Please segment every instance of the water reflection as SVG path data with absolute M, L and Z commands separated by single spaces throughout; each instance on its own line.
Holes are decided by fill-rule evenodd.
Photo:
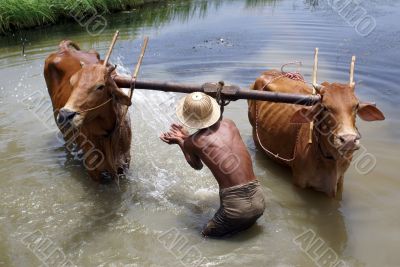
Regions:
M 130 181 L 122 176 L 117 182 L 107 185 L 97 184 L 90 179 L 80 161 L 70 154 L 67 148 L 63 145 L 62 149 L 66 155 L 66 159 L 64 163 L 64 167 L 71 179 L 75 180 L 84 189 L 84 193 L 74 202 L 69 202 L 61 208 L 64 209 L 71 209 L 79 212 L 75 218 L 74 226 L 69 229 L 70 232 L 64 233 L 66 238 L 63 241 L 66 247 L 70 247 L 77 243 L 86 242 L 90 242 L 90 238 L 95 238 L 96 234 L 107 231 L 127 214 L 128 208 L 134 200 L 134 190 Z
M 290 225 L 293 236 L 299 235 L 304 232 L 304 225 L 298 223 L 303 221 L 306 222 L 306 228 L 310 229 L 330 247 L 341 256 L 347 245 L 347 233 L 343 215 L 341 211 L 341 205 L 338 199 L 327 198 L 323 193 L 317 192 L 311 189 L 302 189 L 292 184 L 291 178 L 292 176 L 289 169 L 267 158 L 265 153 L 257 149 L 255 153 L 255 161 L 258 168 L 262 168 L 269 171 L 261 175 L 257 175 L 260 180 L 273 179 L 280 183 L 285 183 L 287 187 L 291 187 L 291 190 L 282 192 L 273 192 L 278 199 L 282 199 L 282 207 L 288 207 L 291 211 L 289 215 L 286 215 L 285 221 Z M 292 195 L 286 195 L 289 191 Z
M 223 7 L 225 3 L 235 2 L 239 0 L 223 0 L 209 1 L 203 0 L 199 1 L 185 0 L 179 0 L 175 1 L 163 1 L 159 3 L 149 3 L 132 10 L 120 12 L 117 16 L 108 14 L 104 15 L 108 23 L 107 30 L 113 29 L 122 25 L 129 25 L 129 30 L 119 36 L 122 40 L 127 39 L 135 39 L 138 29 L 144 27 L 161 27 L 173 21 L 185 23 L 194 18 L 205 18 L 210 10 L 216 11 Z M 50 26 L 40 31 L 26 30 L 21 30 L 7 36 L 0 37 L 0 48 L 18 45 L 18 49 L 22 50 L 22 43 L 26 42 L 27 49 L 31 46 L 33 42 L 49 38 L 56 39 L 56 38 L 63 39 L 72 33 L 81 32 L 84 38 L 89 38 L 96 42 L 104 39 L 102 36 L 89 36 L 84 29 L 77 23 L 73 22 L 68 22 L 63 25 Z M 260 8 L 266 6 L 273 6 L 281 0 L 246 0 L 244 7 L 246 9 Z

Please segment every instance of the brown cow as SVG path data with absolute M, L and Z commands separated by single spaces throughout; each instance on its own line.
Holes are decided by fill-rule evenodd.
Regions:
M 343 187 L 343 177 L 351 162 L 354 151 L 360 148 L 359 140 L 360 135 L 355 124 L 357 113 L 361 119 L 368 121 L 384 120 L 384 116 L 380 110 L 371 104 L 360 102 L 354 94 L 354 86 L 344 84 L 324 82 L 319 92 L 322 99 L 320 103 L 310 107 L 249 100 L 248 116 L 253 128 L 253 138 L 257 146 L 263 148 L 269 157 L 281 163 L 291 167 L 294 183 L 302 188 L 311 187 L 318 191 L 322 191 L 331 197 L 335 197 L 338 191 L 341 192 Z M 252 89 L 266 91 L 305 94 L 312 94 L 312 89 L 303 81 L 289 78 L 281 72 L 274 70 L 264 72 L 255 82 Z M 309 122 L 314 121 L 314 126 L 312 134 L 312 143 L 309 143 L 310 129 Z
M 97 52 L 93 51 L 85 52 L 81 51 L 77 45 L 70 41 L 62 41 L 57 52 L 50 54 L 45 62 L 44 73 L 45 79 L 52 102 L 54 114 L 57 124 L 63 135 L 68 148 L 75 144 L 84 152 L 83 162 L 92 178 L 100 182 L 110 182 L 129 167 L 130 159 L 131 132 L 129 115 L 124 116 L 124 106 L 132 105 L 130 99 L 115 83 L 111 76 L 115 74 L 115 67 L 110 65 L 106 67 L 102 63 Z

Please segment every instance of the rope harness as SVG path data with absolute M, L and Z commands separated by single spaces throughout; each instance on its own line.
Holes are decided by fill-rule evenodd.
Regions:
M 299 139 L 301 126 L 297 131 L 296 136 L 296 140 L 295 145 L 293 151 L 293 156 L 290 158 L 286 158 L 279 156 L 279 153 L 274 153 L 265 147 L 262 143 L 259 136 L 258 125 L 259 124 L 258 119 L 258 109 L 257 105 L 258 101 L 256 99 L 255 104 L 255 129 L 257 140 L 262 149 L 268 154 L 273 157 L 285 162 L 290 163 L 296 158 L 297 146 Z M 261 88 L 261 92 L 262 91 L 270 84 L 276 80 L 285 77 L 293 80 L 298 81 L 305 83 L 306 83 L 302 75 L 298 72 L 285 72 L 283 71 L 283 67 L 289 64 L 294 64 L 292 63 L 287 63 L 282 66 L 281 69 L 282 74 L 273 78 Z
M 94 110 L 99 108 L 105 105 L 110 102 L 113 98 L 112 96 L 111 98 L 110 98 L 101 104 L 92 108 L 87 109 L 82 111 L 77 112 L 78 114 Z
M 228 105 L 230 102 L 230 100 L 228 100 L 224 99 L 222 95 L 222 91 L 224 86 L 224 81 L 219 81 L 216 93 L 216 100 L 220 107 L 221 113 L 221 117 L 224 111 L 224 107 Z

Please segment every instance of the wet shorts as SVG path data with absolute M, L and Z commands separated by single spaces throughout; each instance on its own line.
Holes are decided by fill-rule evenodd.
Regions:
M 219 237 L 241 231 L 246 229 L 253 225 L 259 217 L 263 214 L 265 207 L 264 195 L 260 184 L 258 180 L 254 180 L 254 181 L 244 184 L 222 189 L 220 191 L 220 207 L 212 219 L 208 223 L 201 233 L 205 236 L 210 236 Z

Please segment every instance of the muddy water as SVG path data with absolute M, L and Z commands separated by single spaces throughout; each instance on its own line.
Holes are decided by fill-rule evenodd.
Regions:
M 367 36 L 362 36 L 331 7 L 328 1 L 249 1 L 211 1 L 172 3 L 160 7 L 152 6 L 107 17 L 108 26 L 101 36 L 89 36 L 81 26 L 75 23 L 1 37 L 0 45 L 0 266 L 55 266 L 47 258 L 52 251 L 57 251 L 60 260 L 82 266 L 205 266 L 329 266 L 319 259 L 328 248 L 339 266 L 396 266 L 400 264 L 399 161 L 399 141 L 398 92 L 400 61 L 400 29 L 397 22 L 400 15 L 400 5 L 395 1 L 363 1 L 361 5 L 376 22 L 376 28 Z M 256 149 L 252 140 L 245 100 L 232 103 L 226 108 L 226 116 L 234 120 L 239 128 L 252 156 L 256 173 L 266 194 L 267 210 L 254 227 L 229 239 L 219 240 L 205 239 L 198 233 L 219 206 L 217 185 L 208 170 L 194 171 L 189 168 L 177 147 L 170 147 L 160 142 L 157 135 L 173 121 L 174 103 L 181 95 L 136 90 L 130 114 L 133 120 L 132 164 L 128 177 L 117 186 L 101 186 L 91 182 L 76 155 L 69 154 L 54 125 L 42 73 L 44 59 L 62 39 L 73 39 L 85 49 L 95 48 L 103 55 L 116 28 L 122 31 L 111 60 L 119 65 L 119 72 L 128 73 L 134 67 L 143 35 L 150 35 L 150 42 L 141 73 L 142 78 L 198 83 L 223 80 L 247 87 L 263 70 L 280 67 L 284 63 L 296 60 L 304 62 L 300 70 L 309 81 L 314 47 L 320 47 L 319 81 L 347 81 L 349 63 L 352 53 L 357 55 L 356 71 L 357 93 L 360 99 L 374 101 L 386 113 L 387 121 L 377 123 L 358 122 L 362 136 L 363 152 L 377 160 L 374 169 L 360 161 L 352 165 L 346 174 L 342 199 L 328 199 L 324 195 L 292 186 L 289 172 L 265 158 L 264 154 Z M 303 233 L 311 239 L 302 239 L 304 244 L 320 239 L 308 252 L 292 240 Z M 21 56 L 21 38 L 26 38 L 25 56 Z M 171 246 L 176 236 L 178 245 Z M 38 246 L 33 240 L 42 240 Z

